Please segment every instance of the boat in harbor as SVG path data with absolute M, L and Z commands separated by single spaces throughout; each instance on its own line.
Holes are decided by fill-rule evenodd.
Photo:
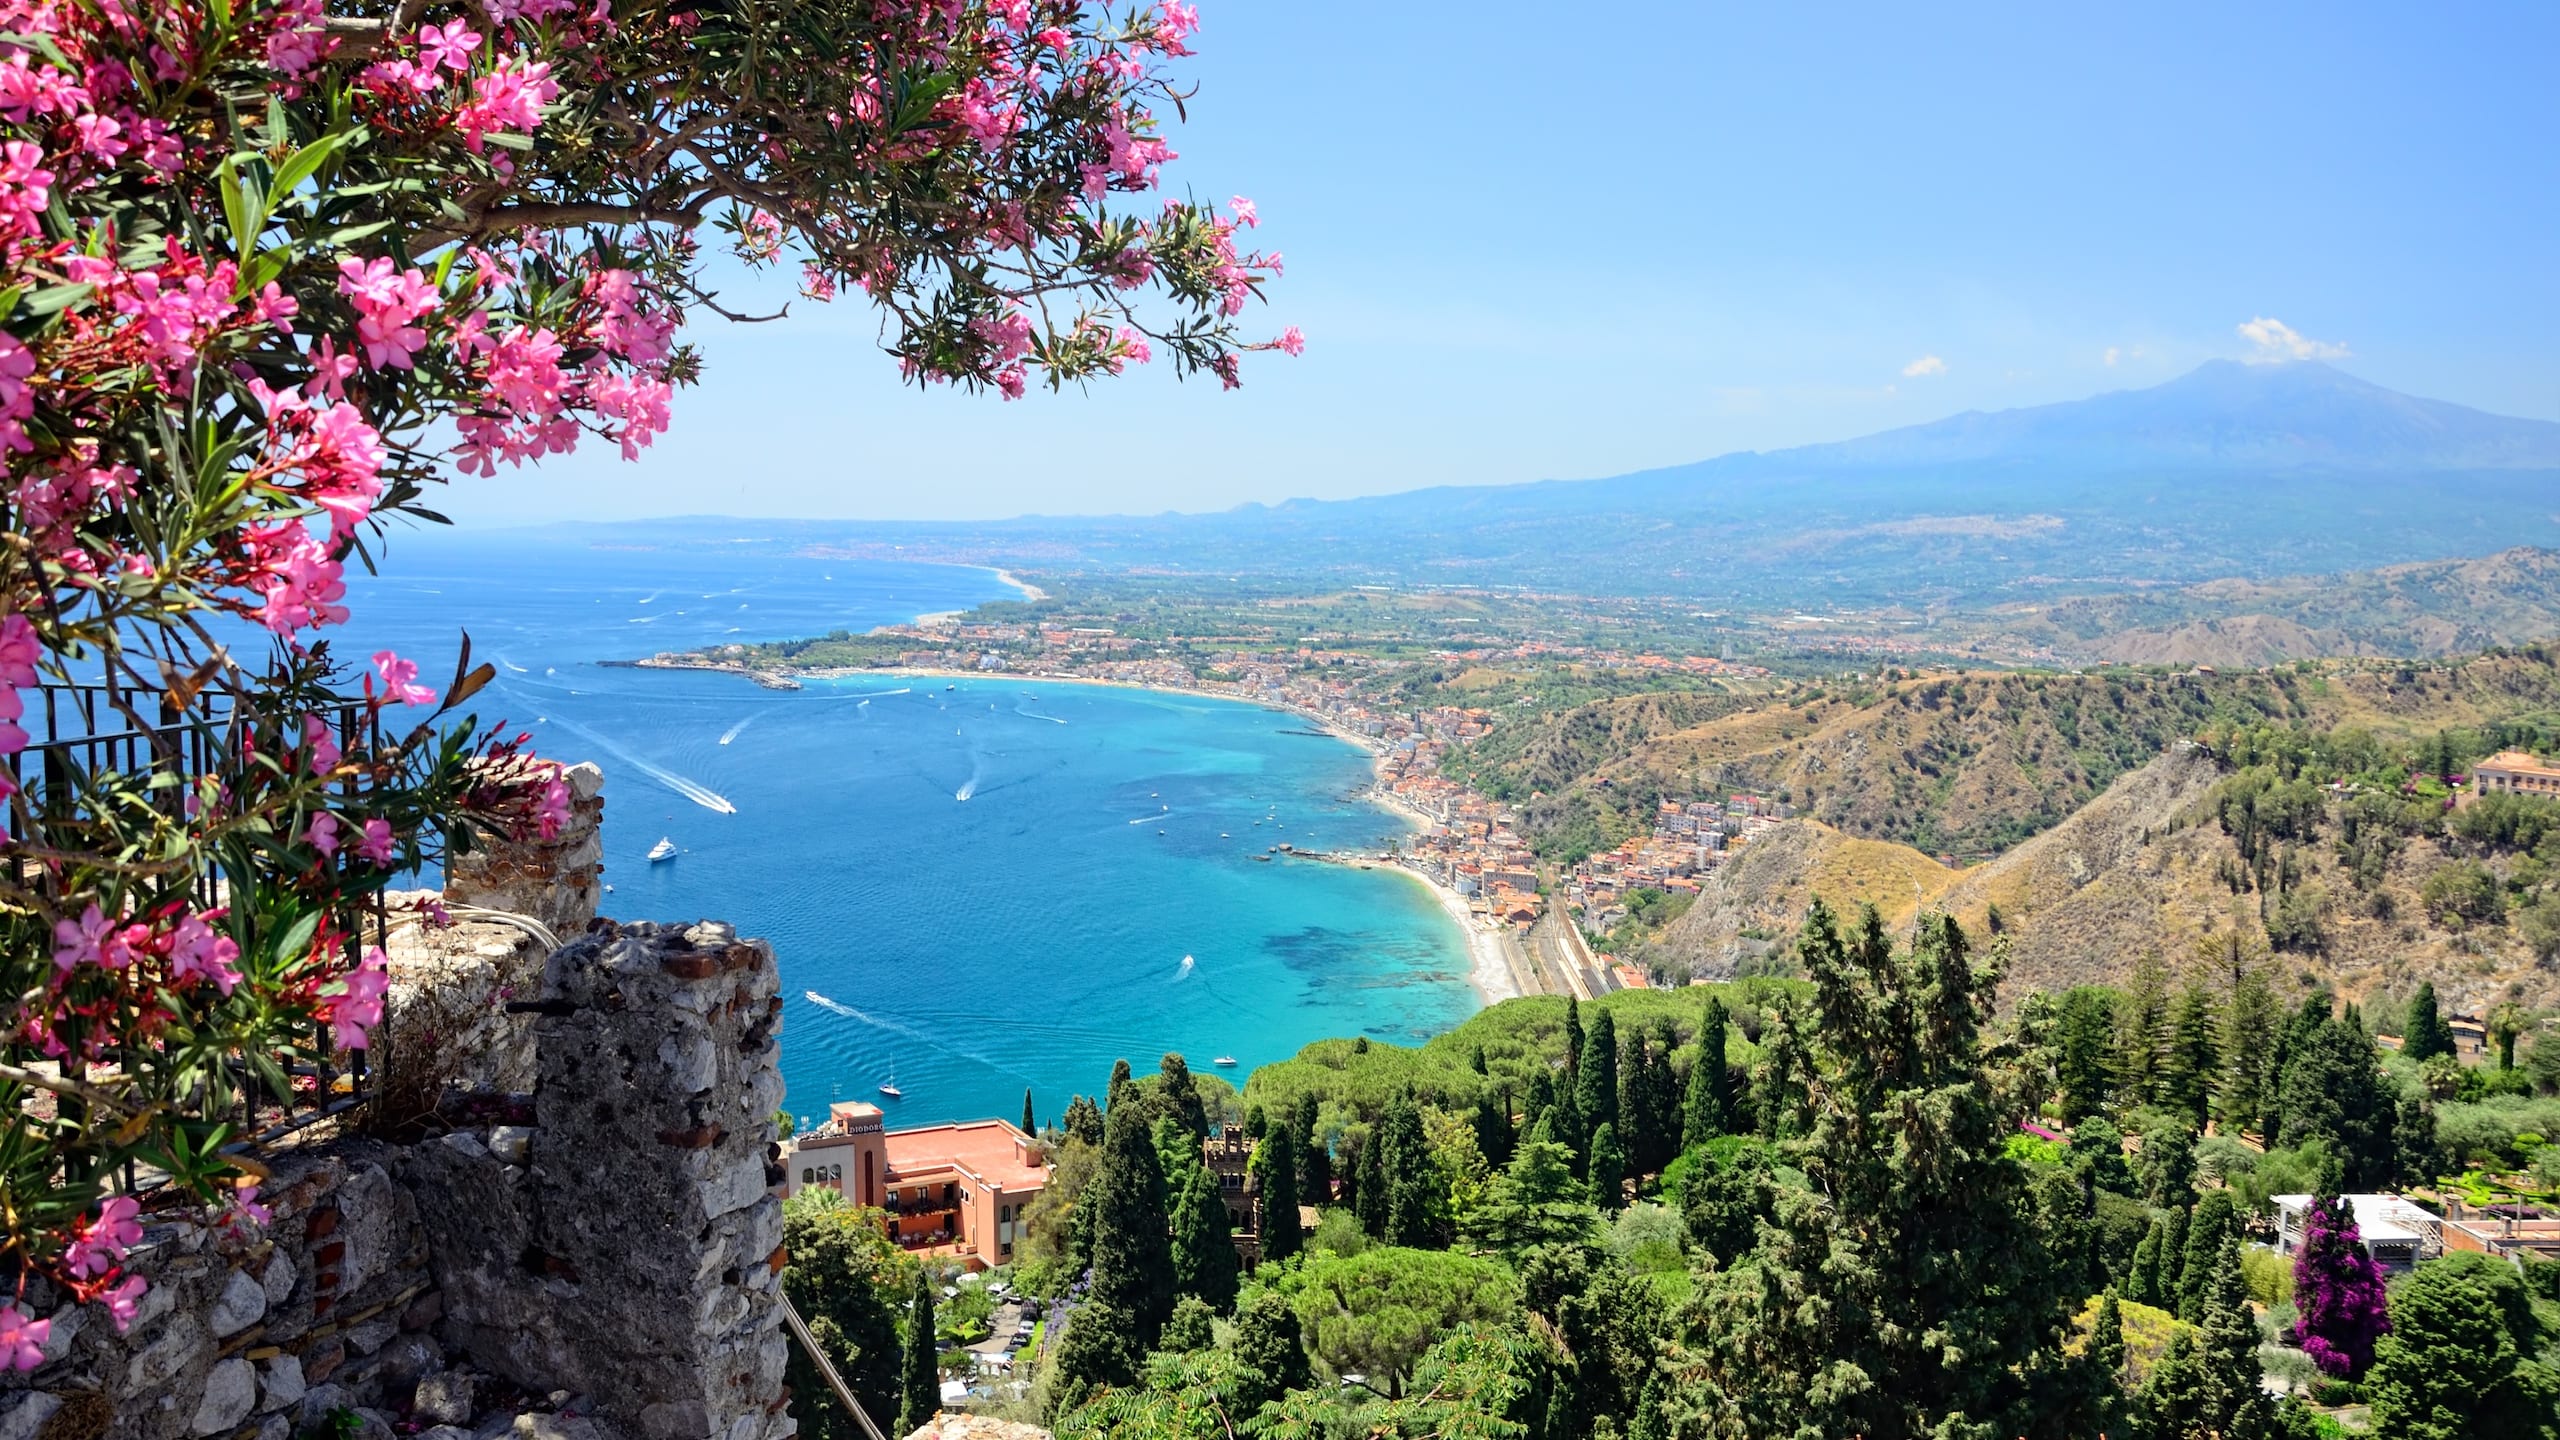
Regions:
M 671 838 L 663 837 L 660 841 L 647 852 L 647 860 L 654 864 L 674 858 L 679 852 Z
M 891 1078 L 877 1087 L 880 1094 L 887 1098 L 895 1100 L 903 1099 L 903 1092 L 896 1086 L 894 1068 Z

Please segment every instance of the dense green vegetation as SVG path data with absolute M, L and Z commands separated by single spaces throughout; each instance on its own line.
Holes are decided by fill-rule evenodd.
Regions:
M 2323 1403 L 2367 1402 L 2380 1435 L 2560 1436 L 2560 1312 L 2542 1272 L 2437 1260 L 2382 1291 L 2348 1241 L 2294 1266 L 2259 1248 L 2272 1196 L 2414 1184 L 2478 1159 L 2495 1167 L 2544 1152 L 2560 1046 L 2534 1041 L 2481 1067 L 2378 1049 L 2365 1016 L 2321 998 L 2277 1004 L 2263 956 L 2030 999 L 2002 1023 L 1989 1003 L 2000 960 L 1939 915 L 1897 940 L 1869 912 L 1845 923 L 1817 904 L 1796 943 L 1807 980 L 1508 1002 L 1417 1048 L 1332 1040 L 1255 1074 L 1242 1100 L 1262 1261 L 1239 1275 L 1197 1139 L 1237 1098 L 1169 1056 L 1155 1077 L 1115 1070 L 1102 1104 L 1080 1098 L 1050 1135 L 1059 1165 L 1011 1279 L 1072 1306 L 1019 1411 L 1070 1437 L 1621 1437 L 2135 1437 L 2145 1440 L 2283 1440 L 2340 1433 L 2338 1419 L 2262 1388 L 2271 1372 Z M 2443 1024 L 2426 994 L 2387 1027 L 2422 1038 Z M 878 1354 L 901 1290 L 886 1283 L 866 1343 Z

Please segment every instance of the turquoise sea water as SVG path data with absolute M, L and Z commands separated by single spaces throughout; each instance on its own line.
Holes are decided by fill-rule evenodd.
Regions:
M 1356 1034 L 1408 1041 L 1449 1027 L 1476 1009 L 1462 938 L 1423 889 L 1399 875 L 1264 857 L 1280 841 L 1318 850 L 1375 844 L 1402 824 L 1350 796 L 1367 780 L 1367 755 L 1279 711 L 1192 695 L 991 677 L 938 679 L 868 676 L 773 693 L 731 676 L 607 668 L 595 663 L 715 642 L 806 636 L 969 606 L 1007 593 L 988 571 L 798 557 L 756 542 L 638 551 L 508 538 L 402 537 L 380 576 L 354 587 L 360 650 L 391 644 L 446 679 L 460 628 L 499 676 L 474 708 L 532 729 L 541 753 L 605 768 L 606 913 L 625 919 L 724 919 L 775 944 L 787 993 L 783 1061 L 791 1108 L 807 1116 L 896 1080 L 891 1123 L 1019 1113 L 1026 1086 L 1046 1121 L 1075 1093 L 1098 1093 L 1115 1057 L 1148 1071 L 1170 1049 L 1204 1072 L 1231 1054 L 1234 1079 L 1319 1037 Z M 643 856 L 664 835 L 683 853 L 653 866 Z

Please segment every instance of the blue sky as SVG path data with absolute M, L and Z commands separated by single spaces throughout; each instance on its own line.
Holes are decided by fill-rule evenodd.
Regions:
M 1246 501 L 1601 475 L 2158 382 L 2208 359 L 2257 349 L 2236 327 L 2264 317 L 2380 384 L 2507 413 L 2560 419 L 2560 86 L 2560 6 L 2510 5 L 1711 5 L 1204 0 L 1192 124 L 1177 127 L 1170 185 L 1259 202 L 1262 240 L 1289 259 L 1265 319 L 1306 330 L 1304 357 L 1251 356 L 1242 393 L 1152 376 L 1009 404 L 901 387 L 857 299 L 759 327 L 697 321 L 710 377 L 680 398 L 673 432 L 637 465 L 598 452 L 450 491 L 448 509 L 470 524 L 685 513 L 891 518 L 1219 509 Z

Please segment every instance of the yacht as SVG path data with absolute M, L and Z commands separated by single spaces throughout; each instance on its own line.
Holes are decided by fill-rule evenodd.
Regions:
M 897 1087 L 893 1068 L 892 1076 L 889 1081 L 883 1083 L 878 1087 L 878 1092 L 883 1096 L 893 1100 L 903 1099 L 903 1092 Z
M 1220 1068 L 1234 1068 L 1238 1063 L 1234 1057 L 1226 1055 L 1222 1055 L 1213 1058 L 1213 1065 Z
M 651 863 L 658 863 L 674 858 L 679 852 L 671 838 L 664 837 L 647 852 L 647 860 Z

